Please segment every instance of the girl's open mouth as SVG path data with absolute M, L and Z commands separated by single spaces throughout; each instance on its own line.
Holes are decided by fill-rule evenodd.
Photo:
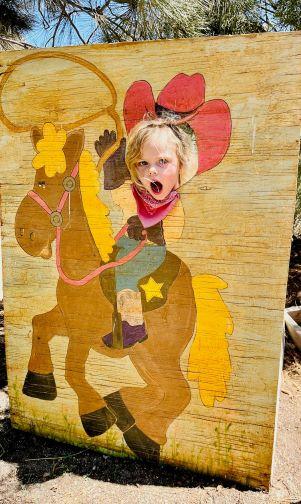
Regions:
M 152 181 L 150 184 L 151 188 L 154 193 L 159 194 L 162 192 L 163 186 L 161 183 L 162 182 L 156 181 Z

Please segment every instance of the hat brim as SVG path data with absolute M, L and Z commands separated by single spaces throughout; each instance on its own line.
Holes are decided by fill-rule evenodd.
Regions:
M 136 81 L 127 90 L 124 102 L 123 112 L 126 130 L 128 135 L 132 128 L 147 116 L 147 114 L 151 114 L 155 115 L 155 101 L 152 90 L 151 85 L 146 81 Z
M 195 134 L 198 152 L 199 167 L 197 172 L 198 174 L 211 169 L 220 163 L 225 155 L 230 145 L 231 131 L 232 127 L 230 110 L 226 102 L 220 99 L 213 99 L 203 104 L 199 109 L 197 113 L 192 119 L 188 119 L 187 122 L 193 130 Z

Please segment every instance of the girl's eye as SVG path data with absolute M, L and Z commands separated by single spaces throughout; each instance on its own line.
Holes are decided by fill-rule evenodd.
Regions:
M 167 159 L 163 158 L 162 157 L 159 161 L 159 165 L 162 165 L 160 166 L 167 164 L 168 163 Z
M 138 163 L 138 167 L 144 167 L 148 165 L 147 161 L 141 160 L 143 161 L 139 161 Z

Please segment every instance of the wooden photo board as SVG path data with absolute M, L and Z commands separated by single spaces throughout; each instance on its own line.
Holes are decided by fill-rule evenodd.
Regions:
M 1 53 L 0 105 L 1 183 L 5 323 L 11 420 L 14 427 L 109 453 L 170 463 L 213 475 L 218 475 L 256 487 L 268 487 L 271 471 L 282 338 L 283 316 L 294 205 L 300 129 L 300 33 L 271 34 L 87 46 Z M 135 162 L 135 167 L 145 170 L 144 185 L 133 188 L 125 158 L 132 134 L 134 146 L 142 120 L 150 121 L 138 154 L 157 138 L 159 159 Z M 160 177 L 169 164 L 177 169 L 178 183 L 166 192 Z M 177 156 L 173 166 L 168 157 L 170 151 Z M 143 211 L 147 213 L 148 224 L 142 220 Z

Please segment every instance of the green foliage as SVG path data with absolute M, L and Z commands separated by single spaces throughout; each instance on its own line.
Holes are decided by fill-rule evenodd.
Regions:
M 235 34 L 271 31 L 300 29 L 301 9 L 301 0 L 157 0 L 23 0 L 24 5 L 30 13 L 38 12 L 41 25 L 43 29 L 49 36 L 44 45 L 73 44 L 82 43 L 128 41 L 191 37 L 205 35 Z
M 296 203 L 294 220 L 293 233 L 296 237 L 301 238 L 301 157 L 300 155 L 299 160 L 298 171 L 297 184 Z
M 283 29 L 296 30 L 301 30 L 301 4 L 300 0 L 279 0 L 272 3 L 274 7 L 275 11 L 275 17 L 279 23 L 279 24 Z
M 0 0 L 0 49 L 7 49 L 11 48 L 15 39 L 20 40 L 23 34 L 31 29 L 33 25 L 32 16 L 25 10 L 21 1 L 15 0 Z
M 264 22 L 258 10 L 258 2 L 254 0 L 211 0 L 213 1 L 208 1 L 203 13 L 207 26 L 207 33 L 211 35 L 217 35 L 240 34 L 254 32 L 261 32 L 266 31 Z
M 298 176 L 297 180 L 298 184 L 297 197 L 296 209 L 296 213 L 298 213 L 301 217 L 301 158 L 299 159 L 298 172 Z
M 102 24 L 103 38 L 108 41 L 127 40 L 145 40 L 160 39 L 178 37 L 191 37 L 199 35 L 205 30 L 205 25 L 202 12 L 200 0 L 190 0 L 190 2 L 183 0 L 131 0 L 127 1 L 123 0 L 114 1 L 110 9 L 108 8 L 102 20 Z
M 0 0 L 0 36 L 19 37 L 33 26 L 32 18 L 36 18 L 43 32 L 49 36 L 45 38 L 45 45 L 75 44 L 82 43 L 128 41 L 191 37 L 205 35 L 237 34 L 270 31 L 301 29 L 301 0 L 150 0 Z
M 197 36 L 205 32 L 205 25 L 203 17 L 203 0 L 147 0 L 72 0 L 68 1 L 56 0 L 25 0 L 28 9 L 35 9 L 39 12 L 43 27 L 50 35 L 45 45 L 56 45 L 67 38 L 69 43 L 115 42 L 160 39 L 165 38 Z

